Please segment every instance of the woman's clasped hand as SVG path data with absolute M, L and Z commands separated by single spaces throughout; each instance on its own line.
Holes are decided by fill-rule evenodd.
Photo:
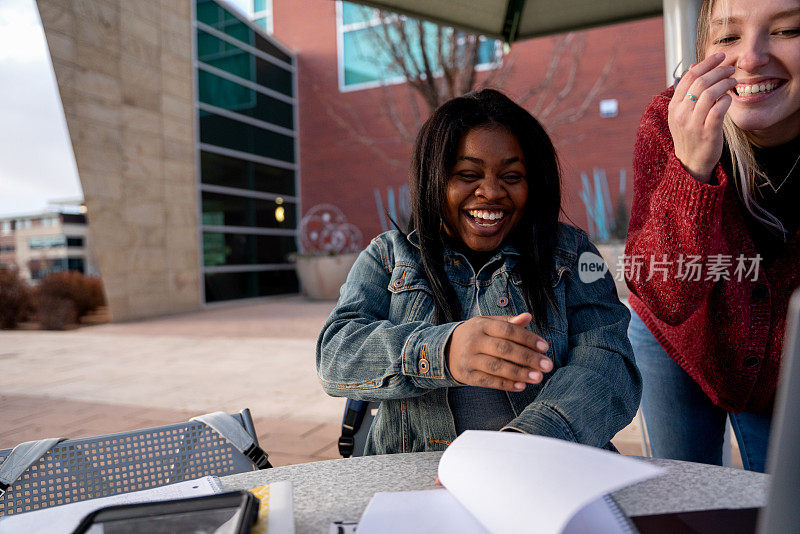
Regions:
M 532 320 L 531 314 L 527 312 L 516 316 L 485 316 L 471 318 L 460 325 L 453 331 L 448 350 L 448 366 L 454 378 L 465 384 L 508 391 L 524 390 L 526 382 L 534 384 L 541 382 L 543 375 L 553 369 L 552 361 L 544 355 L 548 349 L 547 341 L 525 328 Z

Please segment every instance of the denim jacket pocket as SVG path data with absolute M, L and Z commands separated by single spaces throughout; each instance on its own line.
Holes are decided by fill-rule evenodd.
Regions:
M 565 286 L 565 279 L 570 271 L 569 267 L 559 267 L 553 278 L 552 286 L 553 296 L 558 309 L 554 309 L 552 306 L 548 306 L 548 328 L 562 334 L 568 332 Z
M 387 288 L 391 294 L 391 300 L 389 314 L 389 320 L 396 323 L 405 323 L 419 321 L 431 321 L 433 314 L 434 304 L 431 290 L 420 266 L 405 262 L 398 262 L 393 269 Z

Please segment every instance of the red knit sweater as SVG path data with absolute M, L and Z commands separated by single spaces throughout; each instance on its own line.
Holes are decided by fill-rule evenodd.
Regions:
M 735 186 L 718 162 L 710 186 L 692 178 L 677 159 L 667 122 L 668 104 L 673 93 L 671 89 L 654 98 L 646 109 L 639 128 L 634 155 L 634 194 L 626 248 L 627 264 L 626 275 L 631 305 L 671 357 L 696 381 L 715 404 L 729 411 L 770 412 L 777 384 L 785 328 L 785 317 L 791 291 L 800 284 L 800 231 L 795 235 L 770 266 L 761 263 L 756 282 L 753 274 L 735 273 L 738 256 L 744 255 L 744 265 L 751 267 L 757 252 L 738 202 Z M 691 256 L 700 256 L 703 267 L 699 281 L 685 275 L 690 271 L 679 260 L 688 261 Z M 729 257 L 728 280 L 715 276 L 707 267 L 713 263 L 721 264 Z M 666 254 L 667 263 L 650 264 L 651 255 L 661 262 Z M 637 277 L 637 264 L 642 265 Z

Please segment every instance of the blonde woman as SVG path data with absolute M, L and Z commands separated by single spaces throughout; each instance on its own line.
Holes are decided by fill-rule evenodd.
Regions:
M 629 331 L 644 387 L 642 406 L 655 456 L 719 464 L 726 416 L 730 415 L 746 469 L 763 471 L 784 335 L 787 303 L 792 290 L 800 284 L 800 208 L 796 207 L 800 194 L 800 0 L 704 0 L 698 24 L 697 61 L 675 87 L 655 97 L 645 112 L 639 130 L 634 159 L 634 197 L 626 251 L 631 305 L 635 311 Z

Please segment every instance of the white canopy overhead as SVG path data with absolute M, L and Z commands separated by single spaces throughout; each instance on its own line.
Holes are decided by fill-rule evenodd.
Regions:
M 663 11 L 663 0 L 351 0 L 359 3 L 456 27 L 511 42 L 517 40 L 661 15 Z

